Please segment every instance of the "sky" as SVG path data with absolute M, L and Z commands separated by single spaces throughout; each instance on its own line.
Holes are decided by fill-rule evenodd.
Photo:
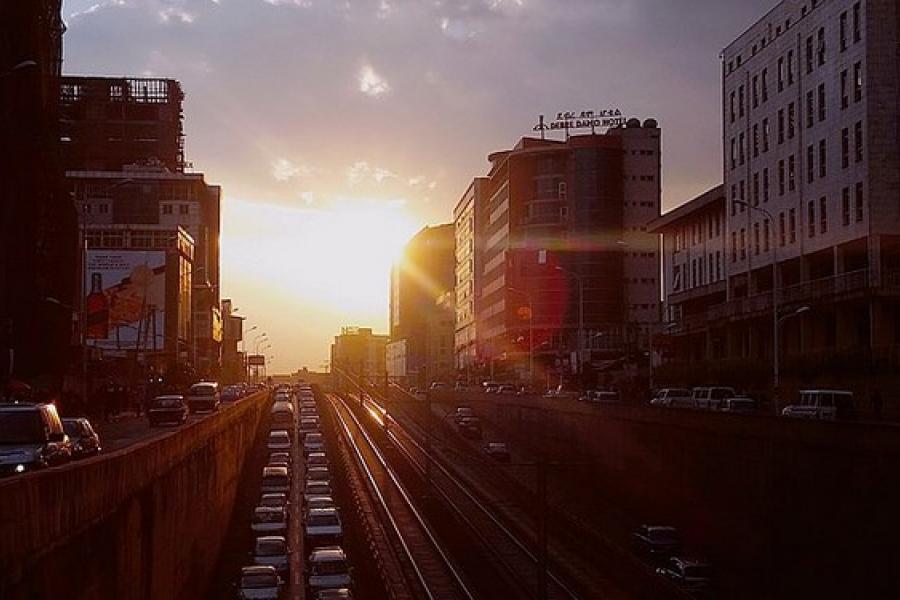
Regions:
M 777 2 L 767 0 L 63 0 L 65 74 L 166 77 L 181 80 L 185 93 L 186 157 L 208 182 L 223 185 L 221 297 L 230 297 L 253 328 L 248 347 L 262 331 L 270 341 L 258 341 L 272 359 L 271 372 L 320 368 L 327 359 L 329 344 L 343 325 L 371 326 L 381 333 L 387 330 L 390 265 L 409 238 L 424 225 L 451 221 L 453 207 L 473 177 L 486 174 L 488 153 L 513 146 L 521 136 L 531 135 L 539 114 L 618 107 L 625 115 L 659 120 L 663 142 L 663 209 L 669 210 L 721 181 L 721 101 L 719 52 Z

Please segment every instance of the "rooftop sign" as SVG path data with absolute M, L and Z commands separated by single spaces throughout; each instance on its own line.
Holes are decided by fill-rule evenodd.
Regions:
M 597 128 L 608 128 L 626 125 L 626 119 L 619 108 L 611 108 L 597 111 L 591 110 L 580 111 L 558 112 L 554 120 L 547 122 L 544 115 L 539 115 L 539 122 L 532 130 L 540 132 L 543 140 L 546 131 L 565 130 L 567 138 L 570 130 L 590 129 L 594 134 Z

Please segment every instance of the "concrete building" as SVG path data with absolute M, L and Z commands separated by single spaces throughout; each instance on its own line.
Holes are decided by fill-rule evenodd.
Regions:
M 111 225 L 140 228 L 150 224 L 170 228 L 182 227 L 191 235 L 194 245 L 192 280 L 193 291 L 192 344 L 189 361 L 198 375 L 215 376 L 219 374 L 222 333 L 219 284 L 220 186 L 206 184 L 203 174 L 174 172 L 159 165 L 130 165 L 119 171 L 68 171 L 66 176 L 74 197 L 82 226 L 89 227 Z
M 388 335 L 374 334 L 372 328 L 344 327 L 331 346 L 331 367 L 334 374 L 344 373 L 356 377 L 360 377 L 372 383 L 383 382 L 386 372 L 386 349 L 389 339 Z
M 455 247 L 453 223 L 424 228 L 412 238 L 405 248 L 402 256 L 391 272 L 390 315 L 390 343 L 405 341 L 405 371 L 408 384 L 422 386 L 430 382 L 427 365 L 429 353 L 428 345 L 429 339 L 427 326 L 434 312 L 439 310 L 435 300 L 454 289 L 456 263 L 454 257 Z
M 427 336 L 426 347 L 427 356 L 426 361 L 426 381 L 430 382 L 437 381 L 452 383 L 456 375 L 456 367 L 454 353 L 454 347 L 456 315 L 455 291 L 450 291 L 443 294 L 436 299 L 434 308 L 429 312 L 426 327 Z
M 636 355 L 647 344 L 652 326 L 659 321 L 659 274 L 658 238 L 646 232 L 646 224 L 660 213 L 661 133 L 655 121 L 630 119 L 627 126 L 611 128 L 606 134 L 573 136 L 564 141 L 523 138 L 513 149 L 490 154 L 491 169 L 483 186 L 486 198 L 483 255 L 476 295 L 478 352 L 484 374 L 498 372 L 526 379 L 533 365 L 536 381 L 553 381 L 579 370 L 578 364 L 588 365 L 582 371 L 602 369 Z
M 487 203 L 485 193 L 487 178 L 478 177 L 474 179 L 454 209 L 455 255 L 456 268 L 455 293 L 456 310 L 454 342 L 455 364 L 456 370 L 468 380 L 478 363 L 477 340 L 477 292 L 480 288 L 483 267 L 484 227 L 487 217 L 485 210 Z
M 223 327 L 221 354 L 222 365 L 220 382 L 228 384 L 245 380 L 247 372 L 244 360 L 244 353 L 240 351 L 239 346 L 243 340 L 243 325 L 244 317 L 234 314 L 232 299 L 221 299 L 221 315 Z

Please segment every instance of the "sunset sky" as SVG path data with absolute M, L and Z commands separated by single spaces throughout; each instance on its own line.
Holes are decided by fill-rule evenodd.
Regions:
M 387 330 L 389 265 L 407 239 L 425 224 L 450 221 L 453 206 L 474 176 L 486 173 L 488 152 L 509 147 L 531 131 L 539 113 L 618 107 L 628 116 L 657 118 L 663 131 L 663 208 L 670 209 L 721 180 L 719 51 L 776 2 L 765 0 L 64 0 L 66 74 L 172 77 L 181 81 L 185 91 L 186 156 L 208 181 L 223 185 L 222 291 L 273 343 L 274 371 L 285 372 L 305 365 L 317 370 L 327 358 L 329 341 L 342 325 L 370 326 L 382 332 Z

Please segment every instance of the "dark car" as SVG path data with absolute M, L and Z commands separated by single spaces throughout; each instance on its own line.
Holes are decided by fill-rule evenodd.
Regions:
M 477 417 L 465 417 L 458 422 L 458 429 L 461 435 L 469 439 L 480 440 L 482 437 L 482 429 L 480 419 Z
M 177 395 L 169 395 L 165 396 L 158 396 L 152 400 L 147 411 L 148 420 L 151 427 L 166 424 L 184 424 L 188 418 L 189 410 L 183 396 Z
M 98 434 L 94 430 L 88 419 L 84 418 L 65 418 L 62 420 L 64 428 L 72 443 L 72 457 L 76 459 L 96 455 L 101 451 L 100 439 Z
M 503 442 L 490 442 L 485 445 L 484 450 L 487 455 L 500 462 L 510 462 L 511 458 L 507 444 Z
M 0 475 L 8 475 L 21 473 L 66 463 L 71 459 L 72 447 L 68 436 L 65 432 L 54 404 L 0 404 Z
M 213 412 L 219 410 L 220 400 L 220 394 L 218 384 L 214 382 L 200 382 L 192 385 L 187 395 L 186 399 L 191 413 L 208 412 Z
M 656 569 L 657 574 L 670 580 L 683 589 L 696 593 L 708 592 L 712 586 L 712 576 L 709 564 L 703 559 L 679 557 L 671 557 L 664 566 Z
M 632 534 L 632 545 L 636 552 L 643 557 L 661 561 L 667 559 L 678 551 L 681 545 L 680 538 L 675 527 L 664 525 L 654 525 L 642 524 Z
M 239 400 L 242 396 L 241 389 L 236 386 L 227 386 L 221 391 L 220 398 L 221 402 L 233 402 Z

